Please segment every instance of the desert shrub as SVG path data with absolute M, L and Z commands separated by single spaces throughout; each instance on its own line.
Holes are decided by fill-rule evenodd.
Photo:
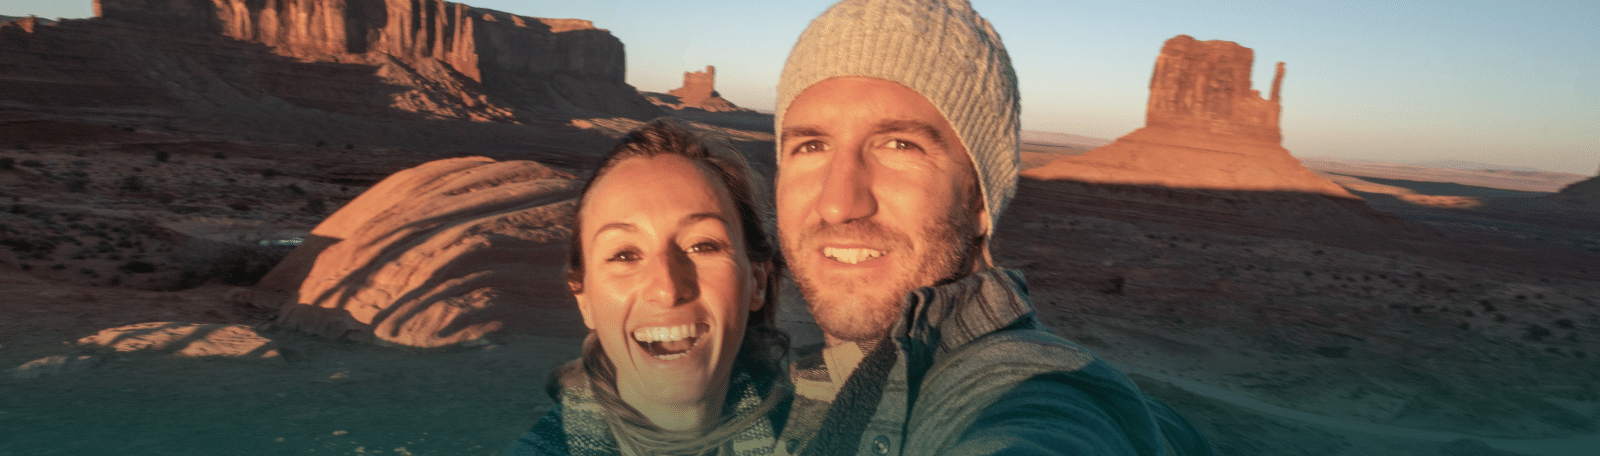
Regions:
M 1560 319 L 1553 322 L 1553 326 L 1564 329 L 1573 329 L 1575 326 L 1574 321 L 1570 319 Z
M 17 255 L 23 258 L 46 259 L 57 247 L 56 243 L 46 239 L 5 238 L 0 240 L 0 246 L 4 246 L 9 248 Z
M 87 178 L 73 178 L 66 181 L 65 184 L 66 190 L 71 193 L 82 193 L 86 192 L 87 187 L 90 182 Z
M 26 160 L 20 162 L 19 164 L 23 166 L 31 167 L 35 168 L 39 168 L 45 166 L 41 162 L 37 160 L 30 159 Z
M 290 184 L 284 187 L 284 188 L 293 193 L 297 195 L 305 195 L 307 192 L 296 184 Z
M 167 162 L 170 157 L 170 153 L 164 150 L 157 150 L 154 155 L 155 160 L 159 162 Z
M 228 204 L 228 206 L 231 209 L 243 212 L 244 211 L 250 211 L 251 207 L 246 203 L 236 201 Z
M 327 210 L 325 201 L 321 197 L 315 196 L 307 197 L 306 205 L 301 210 L 313 215 L 322 215 Z
M 268 168 L 264 169 L 260 172 L 263 178 L 269 179 L 282 174 L 275 169 Z
M 226 160 L 228 158 L 227 157 L 223 150 L 218 150 L 213 153 L 213 158 Z
M 152 273 L 156 271 L 156 266 L 148 262 L 136 260 L 130 261 L 117 268 L 121 271 L 132 274 Z
M 356 147 L 351 143 L 347 143 L 345 147 L 348 150 L 352 150 Z
M 9 157 L 0 157 L 0 170 L 10 170 L 14 169 L 16 162 L 15 158 Z
M 119 189 L 126 192 L 136 193 L 145 191 L 147 189 L 141 177 L 137 175 L 129 175 L 122 179 L 119 185 Z
M 327 145 L 328 143 L 324 140 L 320 140 L 320 139 L 315 143 L 316 147 L 323 147 Z
M 1546 328 L 1535 324 L 1536 325 L 1530 325 L 1526 328 L 1524 336 L 1526 339 L 1534 341 L 1539 341 L 1551 335 L 1551 331 Z

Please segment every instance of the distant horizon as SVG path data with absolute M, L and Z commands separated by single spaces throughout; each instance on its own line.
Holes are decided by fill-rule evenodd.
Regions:
M 1600 15 L 1600 2 L 1567 1 L 1520 4 L 1441 2 L 1335 5 L 1312 2 L 1169 2 L 1067 3 L 1038 0 L 976 1 L 975 8 L 999 30 L 1016 67 L 1023 94 L 1024 129 L 1114 139 L 1143 126 L 1151 72 L 1163 41 L 1177 35 L 1233 41 L 1256 51 L 1254 88 L 1269 86 L 1274 63 L 1286 62 L 1281 121 L 1285 146 L 1294 156 L 1341 158 L 1405 163 L 1455 160 L 1592 175 L 1600 168 L 1600 29 L 1590 22 Z M 832 0 L 768 3 L 704 0 L 670 3 L 618 0 L 583 2 L 467 0 L 468 5 L 528 16 L 587 19 L 621 39 L 627 49 L 628 83 L 643 91 L 665 92 L 681 85 L 683 72 L 718 67 L 717 91 L 738 106 L 764 111 L 772 110 L 777 78 L 793 40 Z M 78 18 L 92 16 L 92 0 L 0 0 L 0 15 Z

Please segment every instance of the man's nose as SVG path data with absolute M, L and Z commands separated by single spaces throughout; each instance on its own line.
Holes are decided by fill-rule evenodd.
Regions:
M 841 151 L 832 157 L 823 177 L 822 189 L 818 202 L 817 210 L 824 221 L 831 224 L 842 224 L 855 220 L 868 218 L 875 214 L 877 208 L 871 185 L 873 177 L 865 156 L 859 148 Z
M 698 298 L 699 291 L 697 274 L 693 261 L 683 252 L 674 248 L 670 248 L 650 263 L 645 293 L 647 300 L 658 305 L 675 306 L 691 302 Z

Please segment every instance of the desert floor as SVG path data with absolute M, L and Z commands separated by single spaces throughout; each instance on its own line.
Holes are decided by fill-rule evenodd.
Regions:
M 112 124 L 15 116 L 3 119 L 18 142 L 0 145 L 0 214 L 0 405 L 0 455 L 496 454 L 536 421 L 550 402 L 543 392 L 546 371 L 577 354 L 577 339 L 523 334 L 490 345 L 444 350 L 414 350 L 323 339 L 272 327 L 271 314 L 232 297 L 286 248 L 271 241 L 302 236 L 324 217 L 387 174 L 445 155 L 341 145 L 284 145 Z M 1541 222 L 1537 211 L 1507 215 L 1492 208 L 1545 195 L 1550 189 L 1498 188 L 1474 181 L 1475 195 L 1443 194 L 1419 177 L 1360 176 L 1345 168 L 1337 181 L 1368 199 L 1373 207 L 1411 220 L 1404 244 L 1254 235 L 1179 223 L 1134 222 L 1079 215 L 1053 204 L 1047 183 L 1025 181 L 998 234 L 997 263 L 1024 271 L 1042 320 L 1059 333 L 1092 348 L 1198 425 L 1225 455 L 1402 455 L 1593 454 L 1600 418 L 1600 232 Z M 107 329 L 148 322 L 242 325 L 271 342 L 248 356 L 186 356 L 157 348 L 120 351 L 79 341 Z M 800 306 L 789 301 L 784 319 L 801 343 L 817 341 L 817 330 Z M 698 122 L 759 131 L 761 120 L 696 114 Z M 1054 154 L 1082 153 L 1083 146 L 1030 148 L 1027 162 L 1040 165 Z

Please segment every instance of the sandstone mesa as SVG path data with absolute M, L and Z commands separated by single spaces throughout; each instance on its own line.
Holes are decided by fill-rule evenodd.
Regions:
M 1305 192 L 1350 199 L 1357 198 L 1334 183 L 1307 170 L 1281 146 L 1280 113 L 1280 89 L 1284 75 L 1284 64 L 1279 62 L 1269 98 L 1264 99 L 1250 86 L 1253 50 L 1225 40 L 1199 41 L 1181 34 L 1165 42 L 1153 72 L 1145 126 L 1105 146 L 1076 157 L 1064 157 L 1043 167 L 1027 171 L 1024 175 L 1041 179 L 1068 179 L 1092 183 L 1150 185 L 1166 187 L 1229 190 Z

